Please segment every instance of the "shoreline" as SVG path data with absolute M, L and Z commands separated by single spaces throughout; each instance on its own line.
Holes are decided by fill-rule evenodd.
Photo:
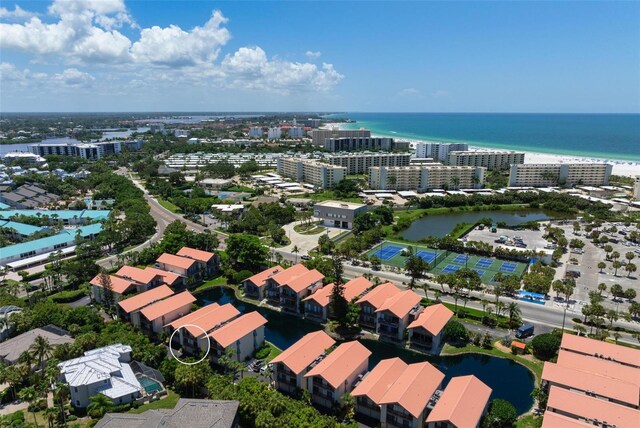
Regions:
M 467 142 L 471 150 L 478 151 L 519 151 L 525 153 L 525 164 L 578 163 L 609 163 L 613 165 L 612 175 L 632 177 L 640 174 L 640 161 L 636 161 L 620 159 L 609 159 L 596 156 L 582 155 L 570 155 L 528 151 L 530 150 L 510 149 L 497 147 L 493 148 L 486 146 L 479 147 L 472 142 Z M 371 135 L 377 137 L 386 137 L 395 138 L 401 141 L 409 141 L 413 145 L 420 142 L 452 142 L 453 140 L 438 138 L 430 139 L 408 138 L 400 136 L 396 136 L 392 133 L 386 134 L 372 131 Z M 357 122 L 349 123 L 336 123 L 332 125 L 323 126 L 324 130 L 336 125 L 340 130 L 355 129 L 347 126 L 357 124 Z M 461 142 L 466 141 L 457 140 Z

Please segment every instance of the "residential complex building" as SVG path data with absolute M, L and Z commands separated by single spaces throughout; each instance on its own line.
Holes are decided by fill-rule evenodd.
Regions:
M 81 157 L 85 159 L 97 160 L 107 155 L 119 154 L 122 151 L 121 142 L 116 141 L 106 142 L 82 143 L 77 144 L 65 143 L 43 143 L 33 144 L 29 146 L 32 153 L 41 156 L 53 155 L 64 156 L 70 156 Z
M 325 162 L 331 165 L 346 167 L 346 174 L 369 174 L 369 167 L 392 166 L 409 166 L 411 158 L 411 153 L 348 153 L 346 154 L 337 154 L 328 156 L 324 158 Z
M 377 331 L 377 321 L 378 319 L 376 311 L 381 307 L 386 300 L 402 291 L 392 283 L 388 282 L 377 286 L 365 294 L 355 302 L 360 306 L 359 325 L 363 328 L 370 330 Z
M 264 345 L 264 325 L 268 322 L 259 312 L 254 311 L 242 315 L 232 320 L 220 327 L 213 330 L 208 336 L 211 343 L 210 357 L 215 361 L 230 352 L 233 359 L 239 362 L 245 361 L 255 354 L 256 351 Z
M 276 388 L 284 393 L 293 394 L 297 391 L 305 389 L 307 384 L 307 380 L 305 376 L 320 360 L 326 356 L 326 351 L 334 345 L 335 341 L 322 330 L 309 333 L 271 360 L 274 371 L 274 376 Z
M 489 170 L 504 170 L 509 169 L 511 165 L 520 164 L 524 164 L 525 152 L 505 151 L 454 151 L 449 153 L 446 164 L 453 166 L 464 166 L 483 167 Z
M 470 149 L 467 143 L 450 143 L 428 142 L 420 142 L 416 144 L 415 158 L 431 158 L 438 161 L 447 162 L 449 153 L 455 151 L 466 151 Z
M 530 164 L 512 165 L 510 170 L 509 181 L 509 186 L 514 187 L 545 187 L 561 185 L 570 187 L 576 185 L 597 186 L 608 185 L 610 176 L 612 171 L 612 165 L 600 163 L 577 163 L 575 164 Z
M 341 130 L 337 128 L 333 128 L 329 129 L 315 129 L 311 131 L 312 143 L 315 146 L 319 146 L 324 147 L 326 139 L 333 138 L 367 138 L 371 137 L 371 131 L 366 129 L 350 130 Z
M 274 266 L 252 276 L 243 281 L 242 285 L 246 296 L 261 301 L 266 297 L 264 292 L 266 288 L 267 282 L 271 277 L 284 270 L 281 266 Z
M 552 428 L 560 426 L 583 427 L 596 425 L 605 427 L 637 427 L 640 419 L 640 350 L 575 335 L 565 333 L 562 338 L 560 349 L 556 363 L 546 362 L 543 369 L 541 386 L 548 395 L 547 407 L 543 417 L 542 428 Z
M 140 310 L 147 306 L 176 294 L 166 285 L 162 285 L 158 287 L 141 293 L 129 298 L 119 301 L 117 305 L 118 316 L 122 321 L 130 323 L 137 326 L 141 325 L 140 314 Z
M 393 167 L 371 167 L 369 174 L 369 185 L 371 189 L 392 190 L 416 190 L 421 192 L 436 189 L 481 188 L 484 182 L 485 167 L 457 166 L 446 166 L 435 164 L 427 164 L 419 166 Z
M 382 399 L 388 390 L 407 368 L 407 364 L 398 357 L 382 360 L 370 371 L 365 375 L 363 379 L 354 389 L 351 394 L 355 399 L 355 411 L 359 414 L 371 419 L 373 421 L 380 421 Z
M 282 131 L 281 128 L 277 127 L 269 127 L 267 133 L 267 138 L 270 140 L 280 139 L 282 135 Z
M 17 151 L 12 151 L 4 154 L 2 158 L 4 162 L 9 162 L 18 161 L 23 162 L 29 165 L 42 164 L 46 162 L 46 159 L 34 153 Z
M 404 141 L 396 141 L 392 138 L 384 137 L 342 137 L 340 138 L 329 138 L 325 140 L 324 147 L 327 150 L 331 152 L 356 151 L 378 151 L 409 150 L 409 143 Z
M 189 136 L 189 130 L 179 129 L 175 129 L 174 132 L 174 136 L 178 138 L 188 138 Z
M 492 389 L 485 384 L 476 377 L 471 375 L 452 378 L 428 415 L 426 422 L 426 428 L 445 428 L 443 427 L 460 428 L 466 427 L 473 428 L 479 428 L 482 418 L 487 411 Z
M 305 307 L 304 309 L 305 317 L 321 321 L 322 322 L 326 321 L 331 314 L 331 310 L 330 303 L 335 284 L 331 283 L 316 291 L 309 296 L 303 299 Z M 358 277 L 349 281 L 343 285 L 343 295 L 347 302 L 351 302 L 355 298 L 359 298 L 374 285 L 369 280 L 363 277 Z
M 424 308 L 420 304 L 421 298 L 418 294 L 411 290 L 406 290 L 400 292 L 385 300 L 382 304 L 376 311 L 377 323 L 377 327 L 376 331 L 381 339 L 387 339 L 393 341 L 402 341 L 405 331 L 408 326 L 420 313 Z
M 321 219 L 326 227 L 334 227 L 346 229 L 352 229 L 355 217 L 367 211 L 368 207 L 366 204 L 362 204 L 338 201 L 324 201 L 315 204 L 313 209 L 314 217 Z
M 437 304 L 426 307 L 408 327 L 408 335 L 410 346 L 421 351 L 437 354 L 444 343 L 444 328 L 447 323 L 453 316 L 453 312 L 445 306 L 441 304 Z
M 301 303 L 303 299 L 318 289 L 322 287 L 322 281 L 324 277 L 320 272 L 314 269 L 310 270 L 300 263 L 289 268 L 279 272 L 269 277 L 265 286 L 265 297 L 272 305 L 279 306 L 286 311 L 296 313 L 300 313 L 302 307 Z
M 634 180 L 633 193 L 633 199 L 638 200 L 640 200 L 640 174 L 639 176 L 635 176 Z
M 304 128 L 296 126 L 294 126 L 288 129 L 289 138 L 293 138 L 297 139 L 305 137 L 304 136 Z
M 216 303 L 213 303 L 188 314 L 168 324 L 169 331 L 172 333 L 177 330 L 173 337 L 173 344 L 184 349 L 187 352 L 191 354 L 197 354 L 201 351 L 206 352 L 209 333 L 239 316 L 240 312 L 231 304 L 220 305 Z
M 19 210 L 24 209 L 24 210 L 47 206 L 56 202 L 60 199 L 56 194 L 50 193 L 38 186 L 33 184 L 24 184 L 13 190 L 5 192 L 0 192 L 0 202 L 4 203 Z M 44 213 L 39 210 L 40 215 Z
M 277 158 L 277 172 L 284 177 L 290 178 L 300 182 L 311 184 L 321 189 L 331 188 L 336 184 L 346 178 L 347 170 L 345 167 L 336 166 L 316 161 L 297 158 Z
M 158 334 L 163 330 L 165 326 L 187 314 L 191 311 L 191 306 L 197 299 L 187 291 L 184 292 L 170 296 L 162 300 L 157 301 L 141 309 L 139 320 L 141 325 L 136 325 L 144 332 L 150 334 Z
M 248 132 L 248 136 L 254 138 L 262 138 L 264 134 L 263 127 L 253 126 L 251 127 L 250 127 Z

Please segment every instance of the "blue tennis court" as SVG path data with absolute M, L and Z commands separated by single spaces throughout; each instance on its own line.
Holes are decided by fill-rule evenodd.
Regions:
M 445 274 L 450 274 L 455 272 L 462 268 L 459 266 L 448 264 L 443 268 L 441 272 Z
M 415 254 L 419 257 L 423 259 L 426 263 L 430 263 L 434 261 L 436 257 L 436 254 L 428 251 L 420 250 Z
M 478 260 L 476 264 L 477 267 L 486 269 L 487 268 L 491 267 L 492 263 L 493 265 L 493 260 L 491 259 L 483 258 L 479 260 Z
M 463 264 L 467 262 L 469 260 L 469 256 L 463 255 L 457 255 L 451 262 Z
M 500 268 L 500 271 L 511 273 L 515 271 L 517 267 L 517 264 L 515 263 L 507 262 L 503 262 Z
M 475 269 L 471 269 L 478 273 L 479 276 L 482 277 L 484 275 L 485 271 L 481 269 L 473 268 Z
M 375 251 L 375 256 L 382 260 L 388 260 L 392 258 L 398 254 L 402 251 L 402 247 L 398 246 L 391 245 L 387 245 Z

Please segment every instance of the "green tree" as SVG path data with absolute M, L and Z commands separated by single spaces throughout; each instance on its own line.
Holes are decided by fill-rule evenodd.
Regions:
M 98 393 L 90 398 L 90 402 L 87 408 L 87 414 L 93 418 L 98 419 L 102 418 L 105 414 L 111 411 L 115 407 L 111 399 L 102 393 Z
M 405 270 L 410 277 L 409 289 L 415 288 L 417 280 L 423 278 L 425 273 L 429 269 L 429 265 L 420 257 L 416 255 L 411 255 L 406 259 L 405 266 Z
M 103 272 L 99 275 L 99 281 L 102 287 L 102 290 L 104 303 L 108 310 L 112 310 L 115 302 L 115 298 L 114 294 L 113 287 L 110 276 Z
M 598 268 L 600 273 L 602 273 L 602 270 L 606 268 L 606 263 L 604 261 L 600 261 L 599 263 L 598 261 L 597 268 Z
M 227 246 L 227 254 L 234 268 L 245 267 L 250 270 L 255 271 L 266 264 L 268 253 L 267 249 L 264 247 L 257 236 L 245 234 L 231 234 L 226 242 Z
M 466 343 L 469 339 L 469 335 L 467 330 L 464 325 L 459 322 L 454 320 L 450 320 L 444 327 L 444 335 L 445 339 L 449 342 L 458 343 Z
M 514 426 L 518 415 L 517 411 L 513 405 L 509 401 L 501 399 L 493 399 L 489 406 L 489 409 L 483 420 L 482 425 L 483 428 L 506 428 Z
M 531 346 L 534 356 L 539 359 L 545 361 L 549 360 L 555 356 L 559 349 L 561 340 L 560 335 L 555 333 L 546 333 L 535 336 L 531 342 Z
M 24 388 L 20 391 L 18 395 L 21 400 L 29 403 L 29 410 L 33 416 L 35 425 L 38 426 L 35 412 L 36 410 L 35 405 L 39 400 L 41 396 L 40 395 L 34 386 L 29 386 Z
M 50 357 L 53 350 L 53 348 L 48 339 L 42 336 L 38 335 L 34 340 L 34 341 L 30 348 L 33 357 L 37 360 L 39 369 L 44 371 L 44 363 L 47 358 Z
M 510 302 L 507 307 L 507 310 L 509 318 L 509 325 L 513 328 L 518 324 L 520 323 L 521 319 L 521 311 L 519 305 L 515 302 Z
M 174 373 L 175 385 L 177 390 L 183 395 L 193 398 L 200 397 L 200 389 L 205 388 L 208 379 L 211 375 L 212 371 L 208 361 L 204 360 L 197 364 L 186 365 L 182 364 L 178 365 Z

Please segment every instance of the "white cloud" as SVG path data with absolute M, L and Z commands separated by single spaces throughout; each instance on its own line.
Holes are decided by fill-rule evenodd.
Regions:
M 404 88 L 397 94 L 401 96 L 406 96 L 417 95 L 421 92 L 415 88 Z
M 0 7 L 0 19 L 11 20 L 25 20 L 32 17 L 36 15 L 35 13 L 29 12 L 23 9 L 16 4 L 13 11 L 3 7 Z
M 430 95 L 434 98 L 440 98 L 447 97 L 449 94 L 449 92 L 445 90 L 436 90 Z
M 69 68 L 71 69 L 66 69 L 61 73 L 56 74 L 51 78 L 55 81 L 63 84 L 70 87 L 87 87 L 91 85 L 95 79 L 93 76 L 85 72 L 83 72 L 75 68 Z
M 308 50 L 305 54 L 308 58 L 315 59 L 319 58 L 321 56 L 321 52 L 319 51 L 312 51 Z

